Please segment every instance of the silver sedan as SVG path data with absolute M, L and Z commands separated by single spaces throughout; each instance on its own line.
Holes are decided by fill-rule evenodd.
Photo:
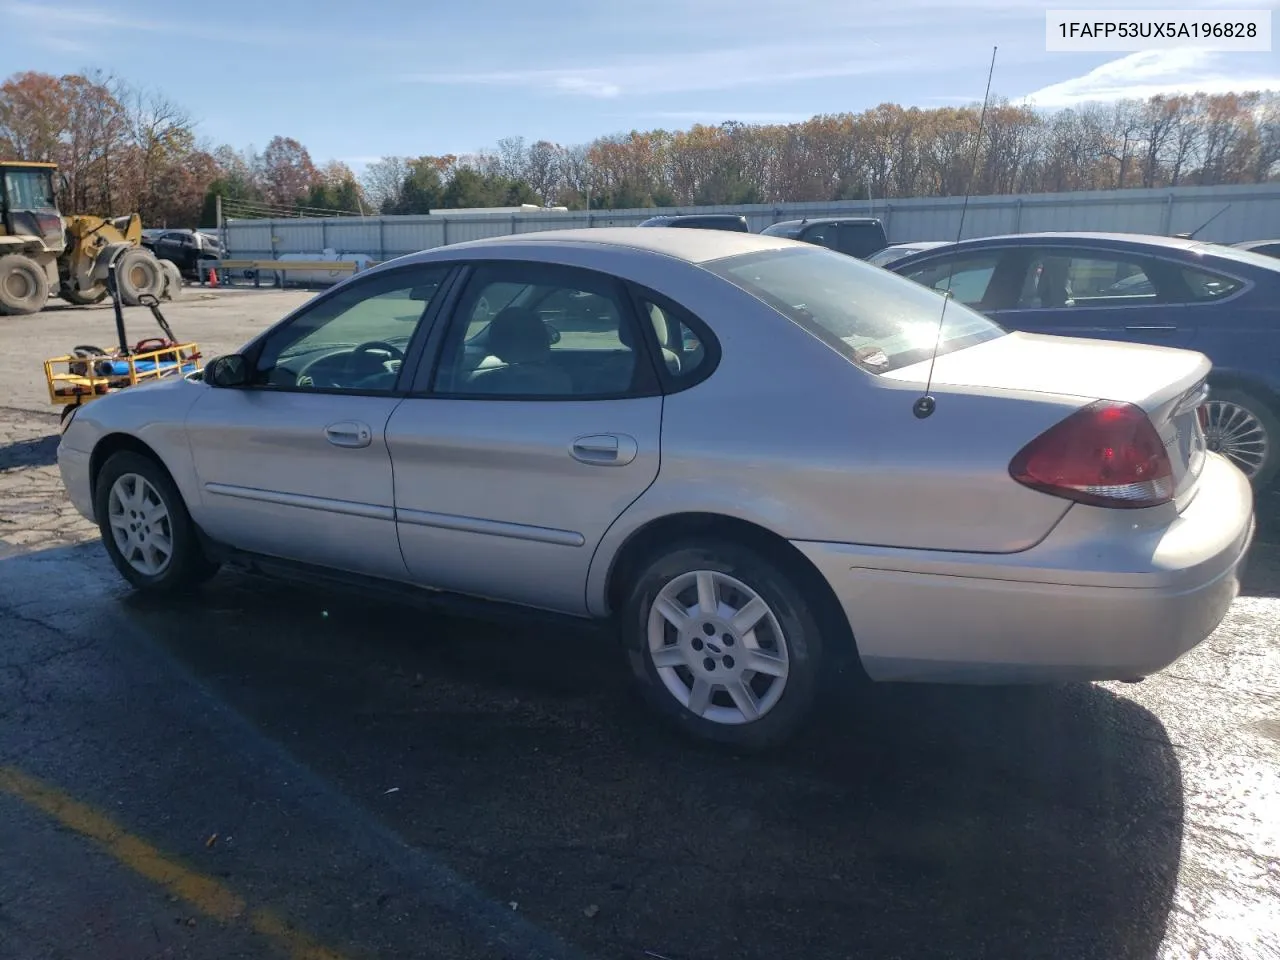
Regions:
M 124 578 L 143 591 L 177 591 L 210 577 L 223 563 L 436 599 L 477 598 L 604 622 L 618 638 L 639 687 L 659 713 L 697 736 L 744 747 L 774 743 L 794 733 L 840 665 L 851 664 L 849 691 L 862 681 L 1029 682 L 1139 678 L 1168 665 L 1215 630 L 1234 598 L 1254 527 L 1251 487 L 1240 470 L 1205 447 L 1201 412 L 1209 361 L 1194 351 L 1008 332 L 951 299 L 855 258 L 784 238 L 701 230 L 593 229 L 516 235 L 434 249 L 380 265 L 320 294 L 234 354 L 213 359 L 201 374 L 123 391 L 86 404 L 68 421 L 57 453 L 63 481 L 77 509 L 100 525 L 105 548 Z

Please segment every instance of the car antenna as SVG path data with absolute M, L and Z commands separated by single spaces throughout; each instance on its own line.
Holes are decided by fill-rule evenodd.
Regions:
M 936 407 L 936 401 L 931 393 L 932 379 L 940 341 L 944 325 L 946 308 L 952 296 L 951 287 L 954 275 L 954 260 L 947 276 L 947 288 L 945 292 L 930 360 L 928 374 L 924 392 L 913 404 L 912 411 L 917 419 L 925 419 L 932 415 Z M 993 50 L 974 148 L 974 154 L 971 174 L 966 184 L 956 242 L 959 243 L 962 238 L 965 217 L 980 156 L 981 144 L 998 46 L 994 46 Z
M 1206 227 L 1233 205 L 1229 203 L 1191 232 L 1185 233 L 1175 234 L 1175 238 L 1185 239 L 1189 240 L 1194 239 L 1195 235 Z

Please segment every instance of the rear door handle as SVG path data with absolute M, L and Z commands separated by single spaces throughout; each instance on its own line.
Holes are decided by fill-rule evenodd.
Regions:
M 628 464 L 634 460 L 638 452 L 638 443 L 630 436 L 609 434 L 584 436 L 574 440 L 570 448 L 570 454 L 575 459 L 587 464 L 618 466 Z
M 372 429 L 366 424 L 355 421 L 344 421 L 328 425 L 325 429 L 325 435 L 329 442 L 336 446 L 355 448 L 368 447 L 372 439 Z

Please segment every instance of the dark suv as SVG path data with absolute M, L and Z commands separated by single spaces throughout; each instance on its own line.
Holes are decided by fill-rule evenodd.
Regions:
M 674 227 L 723 230 L 738 232 L 751 232 L 745 216 L 726 214 L 694 215 L 661 215 L 652 217 L 641 222 L 636 226 L 643 227 Z
M 848 218 L 832 217 L 783 221 L 775 223 L 760 232 L 764 235 L 779 236 L 824 246 L 860 259 L 865 258 L 888 246 L 887 236 L 880 220 L 872 218 Z

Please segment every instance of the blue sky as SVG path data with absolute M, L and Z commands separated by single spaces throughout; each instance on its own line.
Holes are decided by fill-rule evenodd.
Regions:
M 61 73 L 99 66 L 137 84 L 158 88 L 192 112 L 201 135 L 217 143 L 262 147 L 276 133 L 303 141 L 317 161 L 339 158 L 357 167 L 381 155 L 467 153 L 511 135 L 575 144 L 605 133 L 736 119 L 746 122 L 787 122 L 820 113 L 860 110 L 885 101 L 928 107 L 979 101 L 993 44 L 1000 46 L 992 92 L 1048 107 L 1182 90 L 1280 89 L 1280 53 L 1046 53 L 1045 9 L 1071 6 L 1025 0 L 651 0 L 623 3 L 618 0 L 454 0 L 369 0 L 365 4 L 319 0 L 221 0 L 216 4 L 70 0 L 0 0 L 0 65 L 6 73 L 27 69 Z M 1271 0 L 1199 0 L 1186 9 L 1273 8 Z M 1092 8 L 1172 7 L 1172 2 L 1093 3 Z

